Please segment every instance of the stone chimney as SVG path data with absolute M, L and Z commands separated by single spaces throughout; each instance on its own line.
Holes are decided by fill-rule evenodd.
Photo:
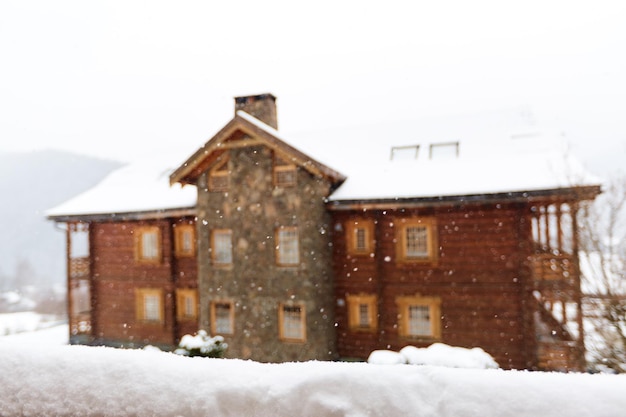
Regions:
M 276 97 L 268 93 L 263 94 L 248 96 L 235 97 L 235 112 L 241 110 L 249 114 L 277 130 L 278 127 L 277 122 Z

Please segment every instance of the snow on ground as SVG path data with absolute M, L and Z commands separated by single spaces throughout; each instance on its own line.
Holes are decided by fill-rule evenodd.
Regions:
M 474 348 L 470 349 L 450 346 L 442 343 L 435 343 L 425 348 L 419 348 L 412 346 L 406 346 L 398 352 L 386 350 L 377 350 L 371 353 L 368 359 L 368 363 L 375 364 L 391 365 L 396 364 L 429 365 L 442 366 L 456 368 L 498 369 L 499 366 L 493 357 L 480 348 Z
M 0 343 L 26 344 L 44 346 L 55 345 L 57 346 L 69 344 L 69 329 L 67 324 L 62 324 L 34 331 L 10 334 L 0 338 Z
M 23 311 L 25 312 L 6 313 L 0 314 L 0 340 L 24 343 L 52 344 L 59 345 L 68 344 L 68 325 L 64 324 L 65 320 L 61 320 L 57 317 L 52 315 L 44 315 L 31 311 Z
M 42 320 L 41 315 L 30 311 L 25 312 L 9 313 L 0 314 L 0 336 L 23 332 L 31 332 L 38 329 Z
M 192 358 L 157 351 L 125 350 L 99 347 L 22 345 L 8 342 L 0 337 L 0 415 L 110 416 L 114 415 L 151 416 L 330 416 L 482 416 L 577 416 L 612 417 L 622 415 L 626 407 L 626 375 L 544 373 L 450 368 L 431 366 L 317 362 L 270 364 L 227 359 Z

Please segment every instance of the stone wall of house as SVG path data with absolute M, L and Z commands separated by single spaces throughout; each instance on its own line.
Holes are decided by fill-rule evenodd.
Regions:
M 330 187 L 328 181 L 314 176 L 302 168 L 297 168 L 297 186 L 280 188 L 273 185 L 273 150 L 262 146 L 229 149 L 230 186 L 227 192 L 212 192 L 207 189 L 207 173 L 200 176 L 198 183 L 198 218 L 197 222 L 200 302 L 200 322 L 202 327 L 214 333 L 210 326 L 210 301 L 232 301 L 234 308 L 234 334 L 224 336 L 229 345 L 227 356 L 272 362 L 316 359 L 325 360 L 336 358 L 333 305 L 332 244 L 330 236 L 330 219 L 323 203 Z M 278 314 L 280 303 L 301 303 L 306 308 L 306 342 L 284 342 L 279 339 Z M 300 264 L 293 267 L 277 266 L 275 232 L 281 226 L 297 227 L 299 236 Z M 211 263 L 211 233 L 213 229 L 232 229 L 233 261 L 230 266 L 216 266 Z

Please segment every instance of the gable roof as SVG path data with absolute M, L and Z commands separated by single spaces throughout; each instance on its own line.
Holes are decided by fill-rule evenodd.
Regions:
M 260 144 L 271 148 L 313 174 L 329 179 L 336 187 L 329 197 L 330 209 L 365 203 L 380 207 L 408 204 L 433 204 L 446 201 L 495 200 L 525 199 L 532 196 L 569 195 L 575 198 L 593 198 L 600 190 L 601 181 L 588 173 L 568 152 L 564 139 L 560 133 L 540 130 L 525 120 L 523 109 L 506 109 L 499 112 L 338 128 L 284 134 L 240 110 L 224 127 L 182 164 L 175 163 L 181 160 L 169 155 L 125 166 L 112 173 L 94 188 L 48 211 L 46 216 L 55 220 L 101 218 L 113 215 L 116 219 L 166 216 L 173 213 L 192 213 L 196 204 L 196 187 L 189 185 L 216 160 L 219 154 L 230 147 Z M 458 142 L 458 154 L 443 158 L 430 157 L 430 145 Z M 392 158 L 392 148 L 414 146 L 417 158 Z
M 600 180 L 589 174 L 579 162 L 568 153 L 567 144 L 561 132 L 539 128 L 529 119 L 527 110 L 521 107 L 480 113 L 400 121 L 351 127 L 343 127 L 288 135 L 290 144 L 330 166 L 335 166 L 346 174 L 347 179 L 328 199 L 335 204 L 356 201 L 405 201 L 410 199 L 427 201 L 484 196 L 504 199 L 506 194 L 519 193 L 522 198 L 529 194 L 541 195 L 562 193 L 570 194 L 573 189 L 586 198 L 590 198 L 599 192 Z M 441 149 L 445 145 L 451 145 L 452 151 L 439 157 L 433 150 Z M 392 149 L 410 151 L 412 155 L 401 157 L 393 153 Z M 587 193 L 579 193 L 587 186 Z
M 341 183 L 347 178 L 339 172 L 303 153 L 283 139 L 277 130 L 243 111 L 237 111 L 234 118 L 230 121 L 203 146 L 190 157 L 176 170 L 170 175 L 170 183 L 195 184 L 199 176 L 214 162 L 224 150 L 234 147 L 264 145 L 279 153 L 285 159 L 308 171 L 314 175 L 326 178 L 336 185 Z
M 94 187 L 47 211 L 46 216 L 50 219 L 57 221 L 105 219 L 117 220 L 166 217 L 172 215 L 185 215 L 195 213 L 195 208 L 197 195 L 196 188 L 191 186 L 183 187 L 178 184 L 170 186 L 168 179 L 171 172 L 171 156 L 152 156 L 151 158 L 126 165 L 112 172 Z

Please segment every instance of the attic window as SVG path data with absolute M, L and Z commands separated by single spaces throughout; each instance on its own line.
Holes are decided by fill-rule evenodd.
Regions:
M 228 191 L 229 186 L 230 178 L 228 167 L 228 157 L 224 157 L 209 171 L 208 180 L 208 185 L 209 191 L 218 192 L 224 191 Z
M 419 151 L 419 145 L 409 145 L 405 146 L 393 146 L 391 149 L 390 160 L 400 160 L 417 159 Z
M 459 141 L 453 142 L 439 143 L 431 144 L 429 150 L 429 157 L 431 160 L 438 159 L 436 160 L 447 159 L 453 159 L 459 157 Z
M 274 163 L 273 174 L 274 186 L 279 187 L 292 187 L 296 185 L 297 181 L 297 172 L 296 165 L 292 163 L 288 162 L 281 158 L 275 155 L 274 158 Z

